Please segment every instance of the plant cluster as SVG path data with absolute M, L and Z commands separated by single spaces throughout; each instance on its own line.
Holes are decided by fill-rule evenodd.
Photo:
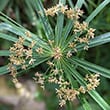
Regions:
M 110 33 L 106 33 L 102 35 L 95 37 L 95 29 L 89 27 L 89 24 L 93 19 L 110 1 L 110 0 L 106 0 L 99 5 L 89 16 L 85 21 L 82 21 L 82 17 L 84 12 L 80 9 L 84 2 L 83 0 L 77 2 L 75 6 L 72 5 L 71 0 L 59 0 L 59 3 L 51 8 L 45 9 L 42 4 L 41 0 L 33 0 L 28 2 L 28 4 L 32 12 L 34 12 L 34 16 L 37 11 L 37 17 L 39 17 L 43 30 L 40 28 L 37 29 L 37 32 L 41 32 L 36 34 L 35 34 L 26 29 L 1 12 L 0 13 L 0 38 L 2 38 L 14 42 L 13 46 L 8 50 L 4 50 L 0 51 L 0 56 L 9 56 L 9 64 L 0 68 L 0 74 L 5 74 L 10 72 L 13 77 L 13 81 L 18 89 L 25 91 L 24 89 L 20 89 L 23 87 L 19 81 L 18 77 L 21 73 L 25 73 L 28 69 L 34 68 L 39 65 L 45 65 L 45 69 L 40 71 L 36 71 L 33 79 L 44 89 L 45 89 L 48 84 L 54 83 L 55 87 L 53 86 L 59 99 L 59 105 L 61 106 L 65 105 L 69 106 L 73 100 L 77 98 L 82 103 L 84 110 L 91 110 L 91 107 L 87 100 L 85 93 L 90 95 L 99 105 L 103 110 L 109 110 L 110 107 L 105 101 L 99 94 L 96 90 L 100 83 L 100 76 L 107 77 L 105 78 L 110 78 L 110 70 L 94 64 L 84 60 L 85 59 L 81 56 L 82 52 L 86 52 L 89 48 L 97 46 L 105 43 L 110 42 Z M 68 2 L 69 6 L 66 5 Z
M 83 11 L 77 8 L 71 9 L 70 7 L 70 9 L 66 6 L 62 4 L 59 4 L 55 6 L 46 10 L 46 8 L 45 11 L 46 16 L 51 16 L 53 17 L 58 14 L 62 14 L 62 15 L 67 17 L 67 19 L 70 19 L 73 24 L 73 28 L 72 26 L 71 31 L 73 33 L 70 33 L 71 37 L 69 38 L 68 36 L 67 41 L 64 42 L 64 43 L 61 41 L 56 42 L 56 39 L 48 39 L 46 44 L 44 46 L 42 45 L 38 45 L 36 41 L 32 40 L 28 48 L 24 46 L 25 40 L 23 37 L 19 37 L 18 41 L 14 44 L 14 46 L 10 48 L 11 55 L 10 56 L 9 61 L 10 59 L 9 69 L 11 72 L 11 74 L 15 80 L 16 78 L 17 71 L 15 67 L 16 66 L 21 66 L 21 68 L 26 70 L 26 69 L 29 65 L 33 65 L 36 60 L 36 58 L 35 54 L 41 56 L 39 57 L 46 56 L 46 55 L 50 57 L 50 59 L 47 63 L 49 66 L 49 68 L 47 72 L 43 75 L 44 74 L 39 74 L 38 72 L 35 74 L 36 78 L 34 78 L 37 83 L 40 83 L 43 88 L 44 88 L 44 83 L 48 83 L 47 82 L 58 84 L 60 86 L 56 89 L 56 93 L 57 93 L 60 100 L 60 101 L 59 105 L 62 106 L 67 103 L 65 102 L 68 101 L 73 101 L 80 93 L 84 93 L 84 94 L 89 91 L 96 88 L 99 84 L 98 74 L 94 75 L 86 76 L 86 79 L 89 83 L 85 86 L 80 86 L 76 88 L 72 87 L 72 85 L 69 78 L 65 78 L 65 72 L 62 65 L 63 61 L 70 59 L 71 59 L 72 55 L 73 57 L 75 56 L 74 53 L 77 53 L 77 49 L 76 47 L 81 44 L 85 44 L 84 49 L 84 50 L 88 50 L 88 48 L 89 40 L 94 38 L 94 33 L 95 29 L 91 28 L 89 28 L 87 23 L 85 22 L 81 23 L 80 24 L 79 19 L 81 15 L 82 17 Z M 26 33 L 27 37 L 31 38 L 31 34 L 27 31 Z M 40 12 L 39 13 L 42 17 L 42 13 Z

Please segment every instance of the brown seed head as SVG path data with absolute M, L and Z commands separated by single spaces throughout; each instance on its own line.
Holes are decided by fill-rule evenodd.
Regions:
M 53 52 L 52 57 L 54 57 L 54 59 L 59 59 L 57 60 L 61 59 L 62 55 L 61 49 L 58 47 L 54 48 L 53 47 Z

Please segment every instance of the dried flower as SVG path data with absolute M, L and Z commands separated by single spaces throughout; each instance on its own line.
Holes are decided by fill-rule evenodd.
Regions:
M 99 74 L 94 74 L 96 75 L 90 74 L 92 75 L 86 75 L 86 76 L 85 80 L 89 82 L 87 85 L 87 87 L 88 91 L 96 88 L 100 83 L 99 81 L 101 80 L 97 78 L 99 78 Z
M 44 79 L 43 75 L 37 72 L 36 71 L 34 79 L 36 83 L 41 85 L 41 86 L 44 90 Z
M 62 53 L 60 48 L 58 47 L 54 48 L 53 47 L 53 52 L 52 57 L 54 57 L 54 59 L 58 59 L 58 60 L 62 57 Z
M 28 47 L 33 48 L 36 43 L 37 42 L 33 40 L 31 43 L 32 44 Z
M 65 105 L 66 103 L 66 101 L 64 100 L 60 100 L 59 104 L 60 106 L 61 107 Z
M 76 46 L 75 42 L 70 42 L 68 47 L 72 48 L 76 47 Z
M 84 45 L 84 50 L 88 50 L 89 46 L 87 44 L 85 47 Z
M 25 32 L 25 33 L 27 37 L 30 37 L 28 38 L 32 37 L 31 33 L 28 31 Z
M 29 60 L 29 65 L 33 65 L 36 60 L 32 58 Z
M 66 4 L 66 6 L 63 6 L 61 3 L 60 10 L 63 14 L 64 14 L 68 8 Z
M 47 16 L 49 15 L 53 17 L 54 15 L 55 17 L 55 13 L 56 15 L 59 10 L 58 5 L 57 5 L 53 7 L 46 10 L 45 8 L 45 12 Z
M 51 46 L 54 42 L 54 40 L 48 40 L 48 42 Z
M 40 47 L 36 49 L 36 52 L 38 52 L 38 54 L 43 54 L 43 48 Z
M 88 45 L 89 39 L 85 37 L 84 38 L 80 38 L 77 40 L 81 43 L 87 43 Z
M 57 68 L 52 70 L 53 74 L 57 75 L 59 72 L 59 70 Z
M 68 58 L 72 56 L 72 52 L 70 51 L 68 51 L 66 57 Z
M 89 38 L 94 38 L 94 33 L 95 29 L 91 28 L 88 30 L 87 36 L 88 34 Z
M 27 49 L 25 53 L 26 55 L 26 59 L 27 59 L 32 57 L 32 49 L 28 49 L 28 51 Z
M 47 15 L 54 17 L 52 16 L 56 16 L 54 15 L 59 13 L 57 12 L 62 12 L 64 14 L 68 8 L 69 7 L 62 5 L 64 4 L 57 4 L 56 6 L 46 9 L 48 10 L 44 9 L 47 16 L 49 16 Z
M 86 89 L 82 86 L 79 86 L 81 87 L 77 90 L 80 92 L 84 94 L 86 93 Z
M 79 92 L 77 90 L 66 88 L 67 89 L 63 88 L 58 89 L 60 90 L 56 89 L 56 93 L 57 93 L 60 100 L 60 106 L 63 106 L 64 105 L 66 101 L 74 101 L 72 100 L 76 99 L 77 95 L 79 95 Z
M 21 68 L 25 70 L 26 70 L 27 65 L 22 65 L 22 67 Z
M 54 65 L 54 63 L 50 61 L 48 61 L 47 64 L 51 67 L 55 66 Z
M 66 11 L 67 18 L 72 19 L 75 17 L 75 10 L 70 8 L 70 9 Z

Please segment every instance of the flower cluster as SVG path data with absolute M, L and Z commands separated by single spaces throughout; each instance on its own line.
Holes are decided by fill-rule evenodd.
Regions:
M 89 82 L 87 85 L 87 89 L 88 91 L 96 88 L 100 83 L 100 79 L 97 78 L 99 78 L 99 74 L 92 75 L 94 74 L 88 75 L 87 73 L 85 80 Z
M 24 49 L 23 45 L 24 41 L 24 40 L 21 36 L 18 41 L 14 44 L 14 47 L 11 47 L 10 50 L 11 54 L 9 59 L 11 60 L 9 61 L 13 63 L 11 64 L 18 65 L 22 64 L 22 66 L 25 62 L 24 58 L 23 60 L 25 50 Z
M 58 84 L 59 86 L 60 87 L 56 88 L 56 92 L 58 96 L 60 101 L 59 105 L 62 106 L 67 102 L 65 101 L 73 101 L 80 93 L 84 94 L 89 91 L 96 88 L 99 84 L 99 80 L 100 81 L 98 78 L 99 76 L 98 74 L 92 75 L 94 74 L 88 75 L 86 75 L 85 80 L 87 84 L 88 85 L 82 86 L 82 85 L 74 89 L 69 78 L 65 77 L 67 75 L 63 68 L 64 68 L 62 62 L 64 59 L 68 60 L 72 57 L 74 52 L 78 53 L 78 49 L 77 49 L 80 44 L 84 44 L 84 50 L 88 50 L 89 43 L 90 39 L 93 39 L 94 37 L 94 33 L 95 29 L 91 28 L 89 28 L 87 23 L 85 22 L 80 23 L 79 20 L 83 13 L 83 11 L 77 8 L 72 9 L 67 7 L 62 4 L 59 4 L 55 6 L 46 10 L 47 9 L 44 9 L 46 16 L 49 16 L 53 17 L 56 15 L 62 14 L 72 23 L 72 27 L 70 33 L 69 38 L 67 38 L 64 42 L 63 40 L 59 43 L 61 44 L 56 43 L 55 39 L 47 39 L 46 43 L 45 40 L 41 40 L 44 42 L 45 46 L 44 46 L 38 42 L 38 43 L 32 39 L 31 33 L 27 31 L 25 34 L 30 40 L 31 38 L 31 44 L 29 40 L 28 43 L 29 45 L 24 46 L 24 45 L 27 41 L 23 37 L 19 37 L 18 41 L 14 44 L 14 46 L 10 48 L 10 53 L 11 51 L 10 59 L 9 57 L 10 63 L 8 69 L 9 69 L 15 81 L 14 80 L 15 84 L 17 81 L 16 77 L 17 71 L 16 67 L 20 67 L 19 66 L 23 69 L 27 69 L 27 67 L 34 64 L 38 58 L 38 56 L 42 57 L 42 55 L 46 56 L 48 53 L 48 57 L 51 59 L 46 63 L 48 64 L 48 68 L 45 74 L 41 74 L 38 72 L 35 73 L 35 75 L 34 79 L 36 83 L 40 84 L 43 89 L 46 82 Z M 63 47 L 62 45 L 63 43 Z
M 66 88 L 65 90 L 65 88 L 61 88 L 61 89 L 58 90 L 57 88 L 56 93 L 57 93 L 60 100 L 59 106 L 60 104 L 61 108 L 64 104 L 65 105 L 67 100 L 70 101 L 72 101 L 77 98 L 75 97 L 80 94 L 79 93 L 77 90 L 73 89 Z
M 52 70 L 51 74 L 47 77 L 49 78 L 45 77 L 43 77 L 43 75 L 37 72 L 35 75 L 35 82 L 36 80 L 38 84 L 39 83 L 41 86 L 42 87 L 44 88 L 44 82 L 48 82 L 47 81 L 51 83 L 54 83 L 59 85 L 59 88 L 56 89 L 56 92 L 59 99 L 59 104 L 61 107 L 66 104 L 66 101 L 72 101 L 77 98 L 77 97 L 80 93 L 84 94 L 89 91 L 95 89 L 100 83 L 99 74 L 93 74 L 89 75 L 87 74 L 85 78 L 85 80 L 87 83 L 87 85 L 83 86 L 78 87 L 80 88 L 72 88 L 70 83 L 68 82 L 70 81 L 65 80 L 65 78 L 63 76 L 63 72 L 62 70 L 58 70 L 57 68 L 53 70 Z M 54 64 L 52 63 L 51 63 L 52 65 Z M 49 63 L 50 65 L 50 62 Z
M 17 72 L 17 68 L 15 67 L 20 67 L 25 70 L 30 66 L 33 65 L 36 60 L 36 56 L 35 58 L 33 53 L 35 52 L 37 54 L 43 54 L 43 48 L 39 46 L 36 47 L 36 41 L 34 40 L 30 41 L 32 42 L 28 42 L 29 44 L 29 46 L 24 46 L 24 44 L 26 41 L 23 37 L 19 37 L 18 41 L 16 41 L 14 45 L 12 46 L 14 47 L 10 47 L 10 54 L 9 58 L 10 62 L 8 68 L 8 70 L 12 73 L 10 74 L 14 77 L 13 78 L 17 80 L 16 78 Z M 31 36 L 30 32 L 27 31 L 25 34 L 26 34 L 26 36 L 30 38 Z
M 100 83 L 100 81 L 99 76 L 100 78 L 99 74 L 92 74 L 88 75 L 88 73 L 85 78 L 85 81 L 87 81 L 87 85 L 85 87 L 81 86 L 80 86 L 79 90 L 81 93 L 85 93 L 96 88 Z
M 57 4 L 57 5 L 50 8 L 46 10 L 45 8 L 45 13 L 47 16 L 51 16 L 54 17 L 55 15 L 62 14 L 66 15 L 68 19 L 72 20 L 73 22 L 73 36 L 74 38 L 72 42 L 69 42 L 68 48 L 69 48 L 71 49 L 67 52 L 65 53 L 67 53 L 67 57 L 71 57 L 71 53 L 73 52 L 77 52 L 77 46 L 82 43 L 85 44 L 84 49 L 84 50 L 88 50 L 89 45 L 88 47 L 88 45 L 91 38 L 92 40 L 94 37 L 94 35 L 95 29 L 91 28 L 89 28 L 87 23 L 85 22 L 81 23 L 80 24 L 79 19 L 81 15 L 82 17 L 83 11 L 77 8 L 76 8 L 71 9 L 70 7 L 69 9 L 67 5 L 64 6 L 63 4 Z
M 17 80 L 16 78 L 17 70 L 16 66 L 21 65 L 22 65 L 22 68 L 25 69 L 26 69 L 25 61 L 24 56 L 25 50 L 23 46 L 24 40 L 25 39 L 21 37 L 20 36 L 18 40 L 14 45 L 14 46 L 10 48 L 10 51 L 11 55 L 9 57 L 10 62 L 8 66 L 8 70 L 10 71 L 12 76 L 13 76 L 14 80 L 16 79 Z
M 62 4 L 56 4 L 58 5 L 54 6 L 53 7 L 46 10 L 45 8 L 45 12 L 47 16 L 48 16 L 48 15 L 53 17 L 54 16 L 57 14 L 59 13 L 57 12 L 62 12 L 64 14 L 68 8 L 67 6 L 63 6 Z
M 37 84 L 41 84 L 40 85 L 44 90 L 44 80 L 45 80 L 42 74 L 41 74 L 37 72 L 36 71 L 34 79 Z
M 49 16 L 47 15 L 54 17 L 56 14 L 61 13 L 66 15 L 68 17 L 66 18 L 73 19 L 78 19 L 81 15 L 82 17 L 83 11 L 82 10 L 75 8 L 77 9 L 71 9 L 70 7 L 70 9 L 66 6 L 68 5 L 64 6 L 63 4 L 57 4 L 57 5 L 50 8 L 46 10 L 45 8 L 45 12 L 47 16 Z
M 53 52 L 52 57 L 54 57 L 54 59 L 58 59 L 58 60 L 62 57 L 62 53 L 60 48 L 59 47 L 55 47 L 54 49 L 53 47 Z
M 33 42 L 31 43 L 30 48 L 28 48 L 26 49 L 23 44 L 24 44 L 25 39 L 23 37 L 19 37 L 18 41 L 14 44 L 14 46 L 10 48 L 10 50 L 11 54 L 9 59 L 12 65 L 20 66 L 21 64 L 22 68 L 22 69 L 26 69 L 27 65 L 28 67 L 26 60 L 27 60 L 29 65 L 32 65 L 34 63 L 34 59 L 32 58 L 32 54 L 33 52 L 32 47 L 36 44 L 34 43 L 33 45 Z

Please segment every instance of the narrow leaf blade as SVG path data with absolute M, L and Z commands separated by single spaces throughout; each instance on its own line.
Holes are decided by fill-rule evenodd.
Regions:
M 99 74 L 107 78 L 110 78 L 110 70 L 107 69 L 92 63 L 82 60 L 79 59 L 74 57 L 72 60 L 73 62 L 82 67 L 92 72 L 94 72 Z
M 0 50 L 0 56 L 9 56 L 10 54 L 9 50 Z
M 104 7 L 110 3 L 110 0 L 105 0 L 91 13 L 93 14 L 91 14 L 87 17 L 86 22 L 89 22 L 87 23 L 91 22 L 94 18 Z

